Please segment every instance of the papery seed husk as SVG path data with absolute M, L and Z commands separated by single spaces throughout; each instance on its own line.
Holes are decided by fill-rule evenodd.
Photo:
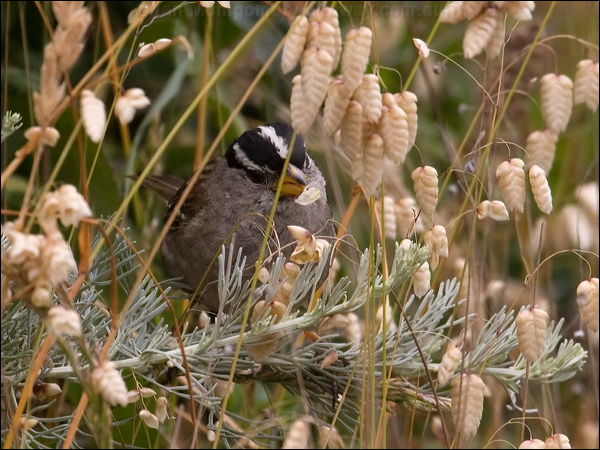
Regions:
M 494 8 L 487 8 L 480 14 L 470 22 L 467 26 L 463 40 L 463 54 L 466 59 L 471 59 L 478 55 L 488 46 L 497 27 L 497 23 L 500 19 L 500 14 L 498 10 Z M 474 3 L 472 2 L 463 2 L 463 4 Z
M 568 76 L 550 73 L 543 76 L 540 82 L 541 104 L 542 113 L 548 129 L 557 134 L 565 130 L 571 116 L 573 83 Z
M 308 28 L 309 24 L 308 19 L 304 16 L 298 16 L 291 25 L 282 51 L 281 63 L 281 67 L 284 74 L 288 73 L 294 69 L 303 53 L 308 33 Z
M 362 81 L 362 77 L 366 70 L 370 55 L 372 42 L 372 31 L 366 27 L 352 29 L 346 34 L 344 47 L 341 59 L 341 72 L 350 92 L 353 93 Z

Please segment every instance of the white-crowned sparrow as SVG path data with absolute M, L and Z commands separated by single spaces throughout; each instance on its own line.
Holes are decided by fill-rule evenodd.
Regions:
M 219 307 L 217 283 L 218 263 L 211 264 L 224 244 L 228 250 L 232 241 L 236 249 L 241 247 L 246 260 L 247 277 L 253 274 L 280 176 L 283 170 L 293 132 L 288 124 L 272 123 L 246 131 L 229 146 L 225 155 L 210 162 L 206 165 L 174 221 L 161 247 L 163 262 L 172 277 L 181 277 L 189 292 L 196 293 L 194 299 L 210 311 L 216 312 Z M 281 251 L 288 259 L 295 246 L 291 245 L 295 240 L 287 229 L 287 225 L 298 225 L 322 237 L 335 237 L 335 229 L 325 190 L 325 181 L 319 169 L 307 154 L 302 136 L 296 135 L 281 194 L 277 206 L 266 256 Z M 156 191 L 169 202 L 165 220 L 169 218 L 187 183 L 171 177 L 153 176 L 144 180 L 144 185 Z M 322 195 L 310 205 L 300 205 L 294 201 L 307 186 L 315 187 Z

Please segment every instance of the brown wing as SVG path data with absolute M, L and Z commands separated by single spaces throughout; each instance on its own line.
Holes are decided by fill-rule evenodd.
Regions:
M 216 165 L 216 161 L 210 161 L 204 168 L 198 178 L 194 186 L 185 200 L 173 222 L 171 229 L 175 229 L 194 217 L 200 211 L 206 207 L 206 185 L 205 181 L 215 169 Z M 168 202 L 168 208 L 165 214 L 164 221 L 166 222 L 173 213 L 176 206 L 187 187 L 192 177 L 183 183 Z
M 148 188 L 159 194 L 165 201 L 170 201 L 184 183 L 184 181 L 175 177 L 164 175 L 152 175 L 143 180 L 142 185 L 146 188 Z M 129 176 L 132 180 L 137 180 L 138 176 Z

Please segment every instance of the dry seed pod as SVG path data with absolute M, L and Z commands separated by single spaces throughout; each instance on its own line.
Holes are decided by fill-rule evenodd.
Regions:
M 113 406 L 120 405 L 125 407 L 128 403 L 128 392 L 124 381 L 114 362 L 110 361 L 104 361 L 95 367 L 91 374 L 91 378 L 92 384 L 95 390 L 102 398 L 102 400 Z
M 330 366 L 338 360 L 339 356 L 337 350 L 333 349 L 326 354 L 321 363 L 320 368 L 322 370 Z
M 313 423 L 313 419 L 309 416 L 303 416 L 292 423 L 281 448 L 284 449 L 302 449 L 315 448 L 311 446 L 311 424 Z
M 575 105 L 582 103 L 585 103 L 588 109 L 595 112 L 598 107 L 599 99 L 599 63 L 595 63 L 591 60 L 582 60 L 577 65 L 577 71 L 575 75 L 573 95 Z
M 489 3 L 486 1 L 462 1 L 462 15 L 468 20 L 472 20 L 478 16 L 487 5 Z
M 43 400 L 48 397 L 52 397 L 62 393 L 62 390 L 58 384 L 54 383 L 47 383 L 37 380 L 34 385 L 32 391 L 39 400 Z
M 291 25 L 282 51 L 281 66 L 284 75 L 294 69 L 303 53 L 308 33 L 308 19 L 304 16 L 298 16 Z
M 330 80 L 325 101 L 323 116 L 323 129 L 327 135 L 333 135 L 339 127 L 347 106 L 350 102 L 348 89 L 344 84 L 342 79 L 339 77 L 334 79 Z
M 470 22 L 467 26 L 463 40 L 463 54 L 466 59 L 470 59 L 480 54 L 488 45 L 492 37 L 497 26 L 497 22 L 501 20 L 499 11 L 495 8 L 488 8 Z M 469 3 L 473 2 L 463 2 L 463 5 Z
M 326 96 L 329 82 L 329 74 L 331 73 L 333 61 L 328 52 L 319 48 L 309 48 L 303 52 L 301 67 L 301 83 L 305 101 L 309 103 L 317 111 Z
M 449 342 L 447 349 L 442 358 L 438 371 L 437 379 L 438 385 L 443 385 L 452 377 L 456 370 L 462 358 L 462 352 L 453 342 Z
M 482 220 L 488 217 L 491 211 L 491 202 L 488 200 L 484 200 L 478 205 L 476 209 L 479 221 L 480 220 Z
M 452 1 L 446 5 L 440 14 L 440 22 L 454 24 L 465 19 L 463 12 L 462 4 L 465 3 L 462 1 Z
M 292 81 L 292 85 L 290 105 L 291 113 L 292 126 L 298 133 L 303 134 L 308 131 L 318 112 L 318 106 L 315 108 L 305 99 L 302 88 L 301 75 L 296 75 Z
M 93 92 L 89 90 L 82 90 L 81 95 L 80 104 L 81 116 L 86 133 L 92 142 L 98 143 L 102 137 L 106 123 L 106 115 L 105 106 L 103 102 L 95 96 Z
M 552 201 L 552 197 L 549 185 L 544 170 L 540 167 L 534 164 L 529 171 L 529 176 L 531 187 L 535 201 L 541 211 L 546 214 L 550 214 L 553 208 Z
M 417 202 L 412 197 L 406 197 L 398 200 L 395 205 L 397 235 L 402 238 L 408 237 L 415 232 L 419 232 L 422 231 L 422 225 L 420 220 L 417 220 L 418 206 Z
M 373 133 L 366 138 L 364 154 L 362 160 L 362 176 L 355 178 L 367 196 L 370 196 L 374 194 L 381 180 L 383 166 L 384 146 L 383 138 L 377 133 Z
M 494 2 L 495 4 L 502 3 L 499 7 L 503 11 L 514 18 L 521 21 L 528 21 L 532 19 L 532 12 L 535 7 L 535 1 L 505 1 L 503 2 Z
M 345 315 L 348 320 L 348 326 L 344 330 L 344 335 L 347 340 L 355 345 L 359 345 L 363 340 L 363 328 L 358 317 L 355 313 L 350 312 Z
M 523 309 L 517 316 L 515 321 L 517 325 L 517 336 L 519 349 L 528 363 L 533 363 L 538 359 L 544 349 L 546 334 L 548 315 L 543 309 L 535 307 L 531 309 Z
M 519 449 L 545 449 L 546 447 L 545 442 L 538 439 L 532 439 L 534 438 L 527 440 L 526 440 L 521 443 L 518 448 Z
M 39 422 L 39 420 L 31 417 L 23 416 L 20 420 L 19 428 L 23 431 L 27 431 L 35 427 Z
M 409 91 L 404 91 L 394 95 L 397 105 L 406 113 L 409 137 L 408 135 L 408 145 L 409 151 L 415 143 L 417 131 L 417 98 L 415 94 Z
M 432 216 L 436 206 L 438 198 L 438 180 L 437 171 L 432 166 L 422 166 L 424 167 L 419 167 L 412 172 L 411 177 L 414 182 L 414 186 L 415 196 L 420 208 L 425 216 L 430 219 Z
M 142 58 L 148 57 L 157 52 L 164 49 L 170 45 L 172 41 L 166 38 L 162 38 L 152 43 L 140 46 L 137 57 Z
M 373 74 L 364 74 L 361 83 L 355 91 L 353 95 L 353 99 L 359 102 L 363 109 L 363 116 L 365 120 L 374 123 L 378 122 L 382 111 L 382 95 L 380 89 L 378 77 Z
M 476 375 L 462 374 L 452 380 L 451 387 L 451 407 L 453 419 L 457 432 L 466 440 L 475 435 L 479 426 L 483 410 L 484 393 L 486 389 L 484 382 Z
M 338 15 L 337 11 L 335 9 L 328 7 L 323 7 L 325 8 L 314 9 L 310 15 L 310 22 L 321 22 L 326 23 L 331 26 L 333 30 L 334 46 L 334 50 L 331 54 L 334 62 L 333 67 L 337 67 L 340 59 L 342 46 L 341 38 Z
M 260 270 L 258 275 L 258 279 L 261 283 L 262 284 L 267 284 L 269 280 L 269 272 L 267 268 L 263 266 Z
M 492 33 L 488 42 L 484 49 L 485 50 L 487 59 L 490 60 L 496 58 L 500 53 L 504 44 L 505 40 L 504 20 L 502 20 L 502 16 L 500 16 L 496 23 Z
M 317 330 L 318 334 L 322 336 L 332 334 L 337 331 L 341 331 L 345 330 L 350 323 L 348 317 L 342 314 L 336 314 L 323 318 L 319 323 Z
M 554 434 L 545 440 L 544 444 L 546 449 L 571 449 L 570 440 L 566 435 L 562 434 Z
M 142 409 L 139 413 L 139 417 L 143 420 L 147 427 L 155 429 L 159 429 L 160 422 L 158 418 L 153 414 L 149 411 L 145 409 Z
M 344 449 L 346 444 L 339 431 L 335 427 L 331 427 L 323 425 L 319 425 L 318 429 L 319 429 L 318 443 L 313 447 L 323 449 L 327 448 L 338 449 Z
M 363 114 L 362 107 L 357 101 L 351 101 L 346 108 L 342 121 L 340 125 L 342 147 L 347 157 L 352 161 L 353 161 L 362 154 L 363 150 L 362 146 L 363 136 L 362 118 Z
M 539 166 L 547 173 L 549 172 L 552 166 L 555 154 L 556 144 L 558 137 L 556 133 L 550 130 L 545 130 L 543 131 L 534 131 L 527 137 L 525 149 L 526 149 L 526 160 L 525 158 L 526 167 L 528 168 L 535 164 Z
M 332 71 L 334 67 L 333 61 L 336 55 L 335 36 L 335 30 L 329 23 L 309 21 L 308 37 L 307 42 L 307 47 L 319 48 L 325 51 L 330 55 L 332 62 Z
M 378 211 L 380 212 L 383 207 L 383 216 L 384 236 L 391 239 L 395 239 L 396 235 L 396 221 L 394 201 L 392 197 L 388 196 L 384 196 L 382 200 L 379 201 Z
M 23 134 L 25 138 L 29 141 L 40 142 L 45 145 L 52 147 L 54 147 L 60 137 L 60 133 L 55 128 L 51 127 L 42 128 L 38 126 L 33 127 L 28 127 Z
M 386 333 L 390 331 L 393 332 L 397 331 L 397 327 L 394 318 L 393 310 L 387 301 L 383 304 L 378 307 L 375 320 L 377 327 L 380 333 L 383 329 L 383 325 L 385 324 Z M 384 311 L 385 313 L 385 323 L 384 320 Z
M 269 333 L 262 335 L 259 342 L 252 344 L 245 344 L 246 350 L 256 363 L 263 363 L 273 352 L 279 343 L 279 341 L 283 335 L 282 330 L 277 332 Z M 277 301 L 266 302 L 260 300 L 254 307 L 251 319 L 251 325 L 256 324 L 262 317 L 267 309 L 270 308 L 269 316 L 274 317 L 271 322 L 274 324 L 278 323 L 286 312 L 286 306 Z
M 445 228 L 440 225 L 435 225 L 425 233 L 423 238 L 424 244 L 430 248 L 431 252 L 431 269 L 435 270 L 438 264 L 439 257 L 448 257 L 448 242 Z
M 573 84 L 570 78 L 565 75 L 547 74 L 541 78 L 541 109 L 547 128 L 557 134 L 565 130 L 570 118 L 572 107 L 572 98 Z
M 121 124 L 125 125 L 130 123 L 133 119 L 137 110 L 143 109 L 150 104 L 150 101 L 143 90 L 139 88 L 130 88 L 123 95 L 118 97 L 115 103 L 114 112 Z
M 285 280 L 280 286 L 274 296 L 272 301 L 278 302 L 282 305 L 288 306 L 290 302 L 291 294 L 296 279 L 300 273 L 300 267 L 296 264 L 292 262 L 287 262 L 284 266 L 284 270 L 282 273 L 282 279 L 285 278 Z M 277 313 L 282 315 L 285 311 L 280 311 Z
M 577 301 L 580 312 L 580 316 L 588 329 L 594 332 L 598 332 L 599 328 L 599 278 L 590 278 L 592 279 L 582 281 L 577 288 Z
M 156 399 L 156 407 L 155 414 L 159 422 L 160 423 L 164 423 L 165 420 L 168 416 L 168 402 L 166 398 L 162 396 Z
M 428 58 L 430 52 L 429 48 L 426 43 L 422 40 L 417 38 L 413 38 L 413 43 L 417 49 L 418 51 L 419 56 L 420 56 L 424 59 Z
M 366 27 L 359 27 L 361 28 L 351 29 L 346 35 L 344 48 L 341 59 L 341 72 L 351 94 L 360 85 L 364 73 L 367 67 L 370 55 L 372 42 L 372 31 Z
M 502 201 L 496 200 L 491 201 L 491 210 L 489 213 L 489 217 L 497 221 L 503 221 L 510 220 L 509 214 L 507 209 L 505 205 Z
M 480 203 L 477 208 L 478 219 L 482 220 L 489 217 L 497 221 L 504 221 L 510 219 L 508 211 L 505 206 L 503 202 L 497 200 L 493 201 L 485 200 Z
M 520 159 L 514 158 L 509 161 L 505 161 L 500 164 L 496 171 L 496 175 L 506 206 L 510 210 L 515 210 L 522 213 L 524 211 L 525 195 L 525 174 L 523 168 L 525 163 Z
M 414 294 L 419 298 L 421 298 L 429 291 L 430 287 L 431 275 L 428 262 L 424 262 L 417 270 L 412 276 L 413 288 Z
M 401 108 L 397 106 L 394 98 L 392 94 L 387 93 L 382 96 L 384 105 L 381 111 L 381 117 L 378 124 L 379 131 L 384 141 L 384 146 L 385 154 L 396 166 L 403 163 L 409 150 L 409 137 L 407 117 L 405 112 Z M 390 100 L 386 103 L 386 98 Z

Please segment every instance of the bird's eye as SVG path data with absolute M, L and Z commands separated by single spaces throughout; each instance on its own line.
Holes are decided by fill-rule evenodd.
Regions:
M 263 183 L 264 179 L 264 175 L 256 171 L 252 170 L 247 170 L 247 175 L 250 180 L 254 183 L 259 184 Z

